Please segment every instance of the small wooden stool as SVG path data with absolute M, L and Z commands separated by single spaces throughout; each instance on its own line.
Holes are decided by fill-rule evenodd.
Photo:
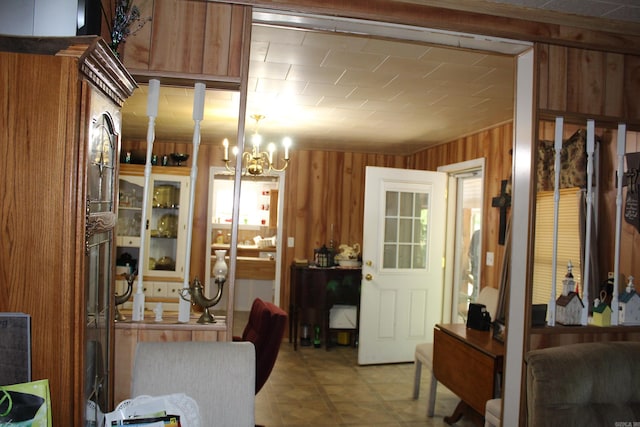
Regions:
M 413 398 L 418 399 L 421 379 L 422 365 L 425 365 L 431 372 L 430 391 L 427 412 L 428 417 L 433 417 L 434 413 L 436 392 L 437 381 L 433 373 L 433 366 L 432 362 L 433 358 L 433 343 L 425 343 L 416 345 L 415 354 L 415 366 L 414 389 Z

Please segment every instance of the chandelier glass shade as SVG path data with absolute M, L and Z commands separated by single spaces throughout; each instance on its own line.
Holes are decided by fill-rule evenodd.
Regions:
M 276 152 L 276 147 L 275 143 L 271 142 L 267 144 L 266 151 L 261 151 L 262 137 L 258 131 L 259 121 L 265 117 L 257 114 L 250 117 L 256 121 L 256 128 L 251 138 L 251 147 L 248 151 L 244 151 L 239 157 L 239 151 L 237 146 L 232 147 L 232 152 L 238 161 L 242 161 L 242 174 L 259 175 L 268 173 L 272 171 L 280 172 L 285 170 L 289 162 L 289 152 L 292 142 L 289 137 L 284 137 L 282 141 L 284 151 L 283 164 L 279 169 L 274 159 Z M 229 141 L 225 138 L 223 142 L 224 155 L 223 160 L 228 171 L 235 169 L 230 165 L 229 152 Z

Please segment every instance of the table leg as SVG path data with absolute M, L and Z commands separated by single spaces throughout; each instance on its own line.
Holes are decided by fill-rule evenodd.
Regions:
M 292 343 L 293 335 L 293 311 L 294 307 L 293 304 L 290 304 L 289 307 L 289 343 Z
M 297 351 L 298 341 L 298 310 L 296 306 L 292 311 L 292 317 L 291 321 L 293 322 L 293 335 L 294 351 Z
M 444 421 L 449 425 L 451 425 L 459 421 L 463 416 L 470 420 L 475 426 L 480 427 L 484 427 L 484 417 L 463 401 L 461 400 L 456 407 L 453 413 L 449 416 L 444 417 Z

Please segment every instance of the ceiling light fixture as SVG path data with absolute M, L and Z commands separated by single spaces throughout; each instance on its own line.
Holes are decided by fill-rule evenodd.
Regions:
M 256 124 L 255 130 L 251 140 L 252 146 L 251 151 L 246 151 L 242 153 L 242 174 L 259 175 L 273 171 L 281 172 L 285 170 L 289 162 L 289 149 L 292 143 L 291 138 L 287 137 L 283 138 L 282 144 L 284 149 L 284 164 L 281 168 L 277 168 L 273 160 L 276 149 L 276 145 L 271 141 L 267 146 L 267 151 L 260 151 L 260 145 L 262 141 L 262 137 L 259 133 L 259 122 L 265 118 L 265 115 L 255 114 L 250 117 L 255 120 Z M 223 141 L 225 167 L 230 171 L 234 169 L 230 167 L 229 152 L 229 141 L 225 138 Z M 238 159 L 238 146 L 234 146 L 232 152 Z

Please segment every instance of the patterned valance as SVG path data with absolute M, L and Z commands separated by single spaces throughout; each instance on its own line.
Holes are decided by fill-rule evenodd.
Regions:
M 586 141 L 586 129 L 579 129 L 569 138 L 563 142 L 561 153 L 560 188 L 565 188 L 574 187 L 585 188 L 587 183 L 587 176 L 586 172 L 587 164 Z M 536 169 L 537 175 L 537 191 L 550 191 L 554 189 L 555 167 L 555 156 L 554 141 L 547 141 L 543 140 L 539 142 L 537 150 L 538 154 Z

